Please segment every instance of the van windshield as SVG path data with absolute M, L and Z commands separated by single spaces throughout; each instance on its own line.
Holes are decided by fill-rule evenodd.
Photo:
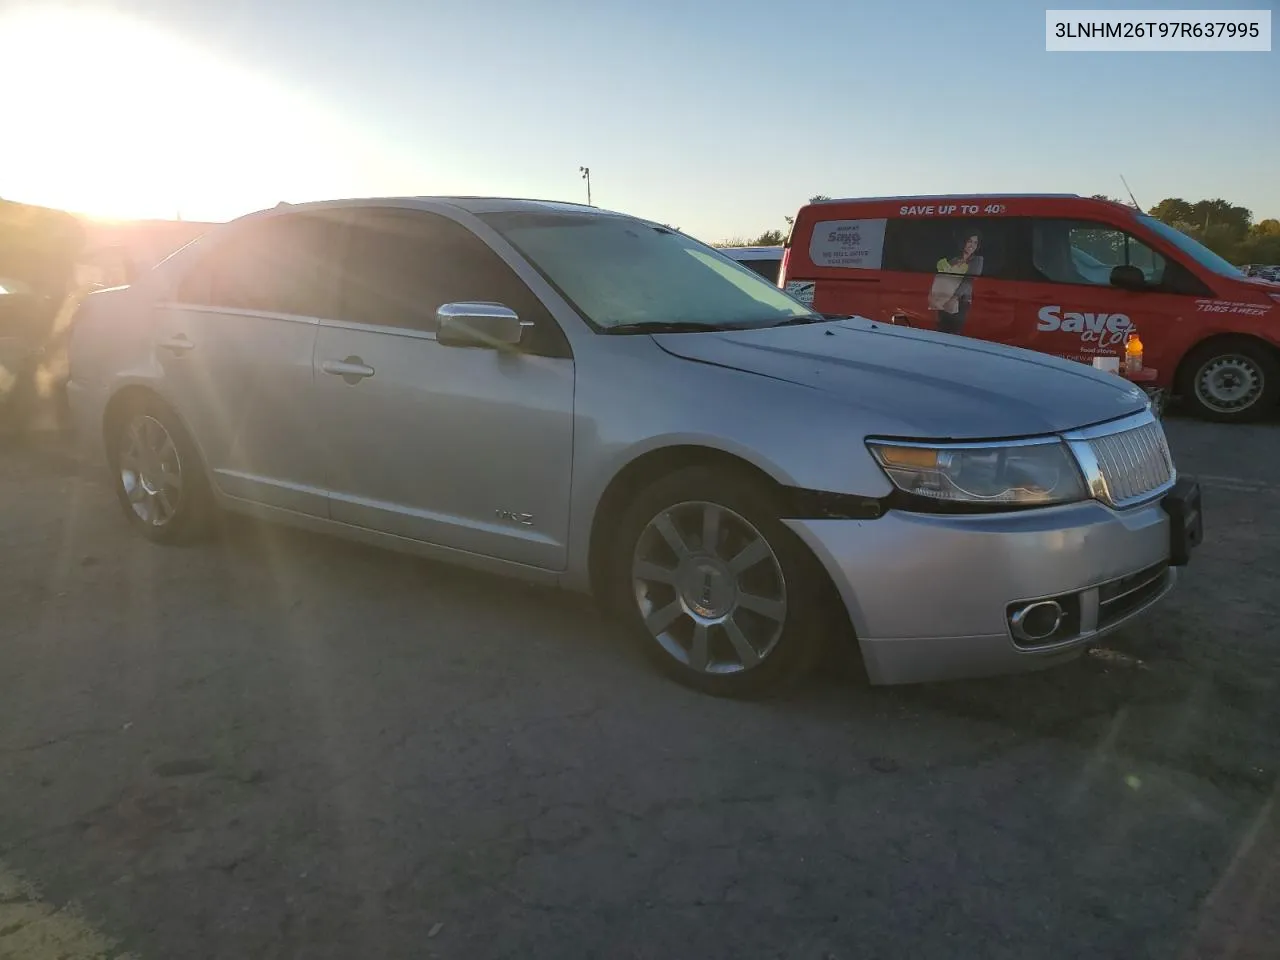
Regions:
M 747 329 L 821 318 L 753 271 L 693 239 L 674 230 L 619 216 L 523 212 L 480 215 L 518 249 L 583 315 L 599 332 L 639 332 Z
M 1238 268 L 1194 239 L 1175 228 L 1149 215 L 1139 215 L 1135 219 L 1156 234 L 1171 243 L 1202 266 L 1217 274 L 1229 277 L 1245 277 L 1244 273 Z

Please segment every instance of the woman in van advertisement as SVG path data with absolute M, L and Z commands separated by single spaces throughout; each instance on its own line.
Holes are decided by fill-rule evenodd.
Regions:
M 969 309 L 972 305 L 973 287 L 972 278 L 982 274 L 981 235 L 977 230 L 963 230 L 959 238 L 959 252 L 951 255 L 944 255 L 937 263 L 937 271 L 929 295 L 929 308 L 936 312 L 939 332 L 960 334 Z

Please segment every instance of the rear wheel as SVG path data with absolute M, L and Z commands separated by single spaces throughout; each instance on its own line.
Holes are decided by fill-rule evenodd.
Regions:
M 614 606 L 645 653 L 664 673 L 686 686 L 719 696 L 753 696 L 776 691 L 807 673 L 820 656 L 830 619 L 826 575 L 803 544 L 779 519 L 776 506 L 761 486 L 727 472 L 698 467 L 684 470 L 658 481 L 640 494 L 621 518 L 611 560 L 610 588 Z
M 114 476 L 117 498 L 131 524 L 148 538 L 161 543 L 182 543 L 196 539 L 207 531 L 214 507 L 206 475 L 193 441 L 174 413 L 157 398 L 145 398 L 133 403 L 115 417 L 109 440 L 110 460 Z
M 1212 341 L 1195 350 L 1186 362 L 1180 391 L 1200 417 L 1216 421 L 1250 422 L 1264 417 L 1275 407 L 1280 386 L 1280 366 L 1273 351 L 1266 345 L 1250 338 L 1234 337 Z

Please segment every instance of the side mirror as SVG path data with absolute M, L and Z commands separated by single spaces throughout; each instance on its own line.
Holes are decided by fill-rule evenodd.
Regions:
M 516 346 L 521 342 L 525 329 L 532 326 L 532 321 L 522 321 L 513 310 L 501 304 L 480 302 L 457 302 L 441 305 L 436 312 L 437 326 L 436 341 L 447 346 L 505 349 Z
M 1110 275 L 1110 285 L 1117 288 L 1129 290 L 1141 290 L 1147 287 L 1144 275 L 1140 269 L 1131 265 L 1121 265 L 1114 267 Z

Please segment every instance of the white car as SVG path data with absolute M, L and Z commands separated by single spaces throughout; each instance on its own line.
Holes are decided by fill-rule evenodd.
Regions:
M 771 282 L 776 284 L 779 277 L 784 248 L 780 246 L 753 246 L 749 247 L 735 247 L 721 248 L 721 253 L 742 264 Z
M 1120 378 L 1041 354 L 857 319 L 827 320 L 748 269 L 669 227 L 578 205 L 482 198 L 394 198 L 297 205 L 242 218 L 195 241 L 129 287 L 90 295 L 73 327 L 68 396 L 77 431 L 105 456 L 123 513 L 141 534 L 164 544 L 195 537 L 219 507 L 599 595 L 664 672 L 707 693 L 748 696 L 802 675 L 831 638 L 856 643 L 873 683 L 898 683 L 1020 671 L 1063 661 L 1162 600 L 1202 534 L 1198 485 L 1177 475 L 1162 429 L 1141 391 Z

